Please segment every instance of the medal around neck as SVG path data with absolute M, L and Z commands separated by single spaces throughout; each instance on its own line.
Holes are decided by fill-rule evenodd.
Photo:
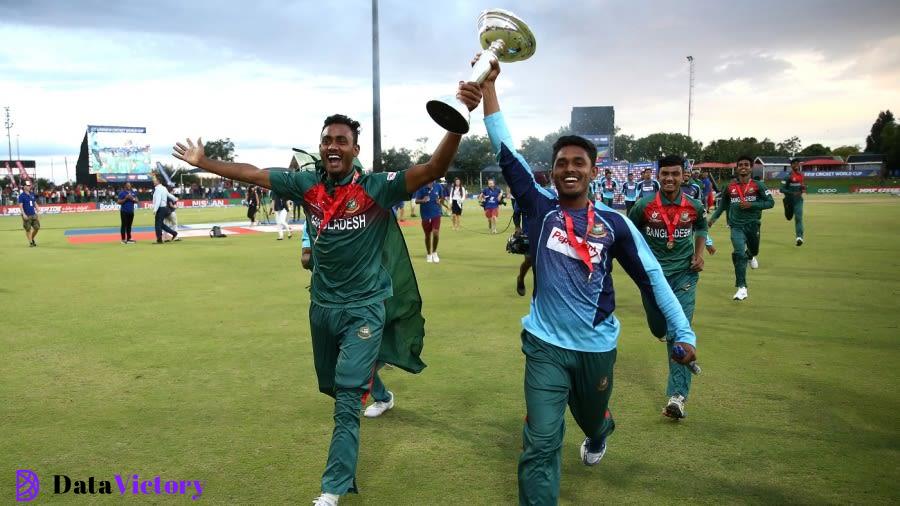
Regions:
M 490 72 L 492 61 L 511 62 L 524 60 L 532 56 L 537 48 L 535 38 L 527 24 L 511 12 L 501 9 L 490 9 L 483 11 L 478 20 L 479 37 L 483 50 L 473 67 L 469 82 L 482 83 Z M 454 97 L 432 100 L 425 105 L 428 113 L 437 124 L 448 131 L 462 135 L 469 131 L 469 111 L 465 104 Z

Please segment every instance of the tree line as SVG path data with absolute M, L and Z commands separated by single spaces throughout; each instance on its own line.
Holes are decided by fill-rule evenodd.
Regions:
M 701 142 L 679 133 L 655 133 L 638 138 L 632 135 L 621 133 L 617 126 L 614 140 L 615 159 L 633 162 L 655 160 L 662 154 L 683 154 L 697 162 L 732 162 L 745 153 L 754 156 L 839 156 L 845 159 L 852 154 L 869 153 L 886 155 L 888 170 L 900 169 L 900 130 L 891 111 L 887 110 L 880 113 L 866 138 L 864 150 L 860 145 L 846 145 L 832 148 L 819 143 L 804 145 L 799 137 L 793 136 L 777 142 L 768 138 L 742 137 L 715 140 L 705 145 Z M 488 136 L 464 136 L 454 163 L 455 168 L 470 177 L 475 176 L 485 167 L 496 163 Z M 523 140 L 518 151 L 536 170 L 549 169 L 552 155 L 552 145 L 560 136 L 574 133 L 567 125 L 541 137 L 529 137 Z M 385 170 L 398 170 L 429 159 L 422 147 L 414 150 L 392 147 L 382 153 L 382 165 Z M 428 139 L 419 139 L 421 145 Z

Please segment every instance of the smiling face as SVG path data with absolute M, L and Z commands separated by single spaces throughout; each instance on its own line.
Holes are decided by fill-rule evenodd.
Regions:
M 346 176 L 352 168 L 354 158 L 359 154 L 360 148 L 356 141 L 352 130 L 348 125 L 335 123 L 327 126 L 323 129 L 320 144 L 320 155 L 329 177 L 336 178 Z
M 578 146 L 571 145 L 562 147 L 558 152 L 551 173 L 551 178 L 560 196 L 570 199 L 586 196 L 590 182 L 596 178 L 598 171 L 586 150 Z
M 671 194 L 676 193 L 684 179 L 682 167 L 679 165 L 668 166 L 660 167 L 658 177 L 661 187 L 663 193 Z
M 737 162 L 736 171 L 739 177 L 743 179 L 750 177 L 752 170 L 752 163 L 748 160 L 744 159 Z

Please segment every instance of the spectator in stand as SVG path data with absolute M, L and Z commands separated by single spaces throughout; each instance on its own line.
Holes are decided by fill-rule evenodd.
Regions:
M 134 218 L 135 206 L 138 200 L 136 194 L 132 188 L 131 183 L 125 183 L 123 190 L 119 192 L 117 202 L 120 206 L 120 219 L 121 223 L 120 232 L 121 240 L 122 244 L 131 244 L 137 242 L 132 239 L 132 227 Z

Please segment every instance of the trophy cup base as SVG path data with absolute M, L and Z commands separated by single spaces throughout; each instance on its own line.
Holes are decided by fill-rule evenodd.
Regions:
M 467 115 L 463 115 L 456 107 L 440 100 L 429 100 L 426 105 L 427 112 L 436 123 L 447 131 L 461 135 L 468 133 L 470 127 Z

